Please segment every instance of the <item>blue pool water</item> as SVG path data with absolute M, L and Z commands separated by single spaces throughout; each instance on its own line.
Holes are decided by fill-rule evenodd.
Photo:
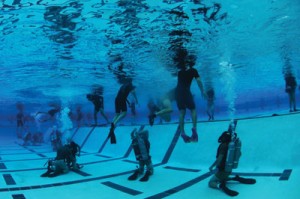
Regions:
M 133 119 L 129 116 L 122 122 L 126 124 L 135 122 L 146 123 L 148 114 L 147 103 L 150 98 L 157 98 L 176 85 L 177 81 L 178 49 L 185 49 L 188 53 L 196 56 L 196 66 L 206 90 L 213 88 L 216 96 L 215 103 L 216 118 L 223 119 L 241 116 L 251 116 L 289 111 L 287 95 L 285 91 L 284 73 L 292 73 L 299 82 L 300 70 L 299 48 L 300 28 L 298 24 L 300 5 L 299 1 L 293 0 L 278 1 L 274 0 L 258 1 L 245 0 L 237 2 L 233 0 L 224 1 L 196 0 L 139 0 L 65 1 L 5 0 L 0 2 L 0 48 L 1 64 L 0 81 L 2 86 L 0 104 L 1 125 L 15 126 L 16 104 L 21 103 L 24 107 L 24 113 L 27 117 L 28 123 L 34 126 L 32 116 L 39 112 L 49 111 L 54 105 L 69 109 L 75 117 L 77 107 L 81 108 L 88 125 L 94 108 L 86 98 L 86 94 L 100 89 L 104 96 L 105 110 L 111 120 L 114 114 L 114 99 L 122 81 L 127 77 L 132 77 L 140 103 L 136 109 L 137 117 Z M 194 82 L 191 89 L 194 95 L 200 120 L 207 120 L 206 103 Z M 171 121 L 177 121 L 178 111 L 174 111 Z M 297 88 L 296 98 L 299 103 L 299 93 Z M 175 102 L 172 107 L 177 110 Z
M 138 0 L 1 0 L 0 8 L 0 199 L 28 199 L 53 198 L 53 193 L 58 198 L 172 198 L 227 198 L 223 192 L 208 188 L 208 181 L 213 174 L 208 169 L 215 159 L 220 134 L 227 129 L 231 119 L 238 119 L 237 132 L 242 141 L 242 156 L 236 173 L 242 176 L 255 178 L 258 182 L 251 186 L 234 183 L 229 184 L 230 188 L 239 192 L 239 198 L 250 198 L 299 199 L 299 187 L 299 112 L 289 112 L 290 108 L 285 79 L 288 74 L 293 76 L 299 85 L 300 79 L 300 13 L 300 0 L 292 0 Z M 148 102 L 152 99 L 157 100 L 177 84 L 177 72 L 186 58 L 184 52 L 195 57 L 195 67 L 200 75 L 205 91 L 213 89 L 215 93 L 215 121 L 208 121 L 207 100 L 202 97 L 195 81 L 191 85 L 198 115 L 199 142 L 185 144 L 177 131 L 179 111 L 175 102 L 171 103 L 173 110 L 170 122 L 161 121 L 157 116 L 153 126 L 148 125 Z M 46 167 L 45 162 L 56 156 L 50 141 L 52 129 L 59 129 L 63 134 L 63 143 L 70 137 L 82 147 L 82 153 L 77 161 L 84 166 L 82 170 L 53 178 L 40 178 Z M 149 131 L 150 149 L 155 172 L 147 183 L 130 182 L 126 179 L 136 167 L 137 163 L 131 147 L 130 133 L 135 128 L 144 128 Z M 115 131 L 117 144 L 109 144 L 107 137 L 115 112 L 115 98 L 121 85 L 128 78 L 132 78 L 140 104 L 135 107 L 136 116 L 129 107 L 126 117 L 118 125 Z M 104 111 L 108 118 L 108 125 L 103 116 L 98 113 L 98 127 L 92 126 L 94 106 L 85 95 L 98 92 L 104 96 Z M 191 116 L 188 111 L 185 120 L 185 130 L 189 136 L 192 132 Z M 43 140 L 25 142 L 29 132 Z M 24 125 L 17 126 L 17 115 L 19 111 L 23 113 Z M 300 90 L 297 84 L 295 98 L 299 108 Z M 134 100 L 130 94 L 128 101 Z

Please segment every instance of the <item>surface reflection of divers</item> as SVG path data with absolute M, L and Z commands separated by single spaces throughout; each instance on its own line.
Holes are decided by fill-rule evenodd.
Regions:
M 237 175 L 234 177 L 230 177 L 232 170 L 237 168 L 238 166 L 239 159 L 241 155 L 241 142 L 237 135 L 235 131 L 237 120 L 236 120 L 230 124 L 228 131 L 223 132 L 221 136 L 219 137 L 218 141 L 220 144 L 217 151 L 216 160 L 210 167 L 211 172 L 215 166 L 217 169 L 217 171 L 209 181 L 209 187 L 216 188 L 221 190 L 228 195 L 235 196 L 239 194 L 238 192 L 230 189 L 225 185 L 229 181 L 236 181 L 245 184 L 255 184 L 257 180 L 250 178 L 243 178 Z
M 47 171 L 40 176 L 43 177 L 56 177 L 56 176 L 68 173 L 71 170 L 77 170 L 83 167 L 78 164 L 77 165 L 76 155 L 79 156 L 80 152 L 80 147 L 74 142 L 70 142 L 70 143 L 63 146 L 58 149 L 57 152 L 56 158 L 47 162 L 48 164 Z
M 134 151 L 136 159 L 139 163 L 139 167 L 136 169 L 132 175 L 128 177 L 128 180 L 135 180 L 141 175 L 144 173 L 144 168 L 146 165 L 146 172 L 144 176 L 139 180 L 142 181 L 148 181 L 149 177 L 149 176 L 153 174 L 153 167 L 150 154 L 149 155 L 150 147 L 150 143 L 148 138 L 150 133 L 146 130 L 137 131 L 135 128 L 131 134 L 132 142 L 132 147 Z

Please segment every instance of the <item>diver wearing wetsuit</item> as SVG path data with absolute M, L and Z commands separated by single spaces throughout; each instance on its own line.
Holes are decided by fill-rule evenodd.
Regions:
M 125 117 L 127 113 L 127 103 L 126 105 L 127 98 L 130 93 L 133 95 L 137 105 L 138 103 L 138 101 L 135 92 L 135 87 L 132 83 L 132 81 L 130 78 L 126 83 L 121 86 L 115 99 L 115 110 L 116 114 L 111 125 L 109 136 L 111 139 L 111 143 L 114 144 L 116 143 L 114 132 L 115 127 L 119 121 Z
M 96 126 L 97 124 L 97 114 L 100 110 L 101 115 L 103 116 L 107 123 L 109 122 L 107 117 L 104 113 L 104 101 L 103 96 L 98 95 L 94 94 L 87 94 L 87 99 L 93 103 L 94 105 L 94 121 Z
M 193 79 L 196 79 L 199 88 L 202 94 L 202 96 L 207 96 L 204 92 L 203 86 L 199 75 L 197 70 L 191 67 L 195 65 L 195 57 L 190 55 L 189 59 L 178 73 L 178 81 L 176 89 L 176 100 L 179 111 L 180 109 L 179 123 L 181 134 L 181 136 L 186 143 L 191 142 L 198 142 L 197 125 L 197 114 L 195 106 L 195 104 L 190 88 Z M 184 119 L 186 111 L 186 107 L 187 108 L 191 111 L 193 126 L 192 131 L 192 136 L 190 137 L 185 134 L 184 127 Z

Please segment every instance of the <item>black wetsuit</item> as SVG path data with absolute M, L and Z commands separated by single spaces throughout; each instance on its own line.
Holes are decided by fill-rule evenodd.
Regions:
M 66 162 L 70 162 L 72 158 L 73 155 L 72 154 L 71 148 L 67 146 L 63 146 L 59 147 L 57 151 L 57 155 L 55 159 L 58 160 L 65 160 Z
M 97 113 L 98 111 L 99 113 L 100 109 L 104 109 L 104 101 L 103 96 L 97 95 L 90 95 L 90 99 L 89 100 L 94 104 L 94 108 Z
M 195 109 L 195 105 L 194 101 L 190 88 L 193 78 L 197 78 L 200 76 L 199 75 L 196 69 L 192 68 L 187 69 L 189 70 L 182 70 L 178 72 L 178 81 L 176 89 L 176 100 L 179 111 L 187 108 L 191 110 L 194 109 Z
M 286 85 L 286 92 L 289 93 L 295 92 L 295 91 L 297 84 L 295 77 L 291 75 L 289 75 L 285 77 Z
M 18 113 L 16 117 L 17 119 L 17 127 L 22 127 L 24 125 L 23 121 L 23 117 L 24 117 L 22 113 L 20 113 L 22 112 Z
M 216 157 L 217 159 L 219 155 L 222 154 L 223 154 L 223 157 L 219 165 L 217 166 L 218 170 L 219 171 L 223 171 L 221 172 L 225 171 L 225 167 L 227 156 L 228 147 L 228 143 L 221 143 L 218 148 L 217 154 Z
M 215 94 L 213 89 L 209 89 L 207 92 L 207 97 L 209 101 L 213 101 L 214 99 Z
M 123 85 L 122 85 L 118 92 L 117 96 L 115 100 L 115 109 L 116 113 L 124 112 L 127 111 L 127 106 L 126 101 L 129 94 L 129 93 L 135 89 L 135 86 L 132 85 L 132 83 L 127 83 Z

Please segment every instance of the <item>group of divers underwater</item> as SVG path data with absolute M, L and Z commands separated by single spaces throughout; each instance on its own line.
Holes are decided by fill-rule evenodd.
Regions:
M 203 97 L 207 99 L 198 71 L 192 67 L 195 63 L 195 58 L 187 56 L 187 61 L 183 68 L 178 73 L 178 77 L 177 86 L 169 92 L 161 101 L 162 109 L 155 110 L 152 106 L 152 111 L 149 117 L 149 123 L 152 127 L 154 118 L 158 116 L 162 117 L 168 115 L 172 111 L 170 107 L 171 101 L 176 101 L 179 112 L 180 112 L 178 129 L 177 130 L 185 143 L 194 142 L 198 142 L 197 125 L 197 114 L 194 101 L 193 96 L 190 90 L 192 80 L 195 79 Z M 232 120 L 229 126 L 228 130 L 224 131 L 218 139 L 219 145 L 216 156 L 216 159 L 208 169 L 214 174 L 209 181 L 209 187 L 218 189 L 231 196 L 237 196 L 238 192 L 230 189 L 226 186 L 228 181 L 236 181 L 245 184 L 255 184 L 257 180 L 250 178 L 243 178 L 239 176 L 232 176 L 232 170 L 238 167 L 238 163 L 241 155 L 241 141 L 238 137 L 235 131 L 238 120 Z M 128 178 L 129 181 L 136 180 L 141 176 L 140 181 L 148 181 L 150 176 L 154 174 L 154 170 L 151 158 L 150 152 L 149 131 L 143 128 L 135 129 L 131 132 L 131 145 L 138 163 L 138 168 Z M 77 170 L 83 167 L 77 163 L 76 156 L 80 156 L 80 146 L 71 140 L 67 140 L 67 144 L 57 147 L 57 155 L 53 160 L 49 160 L 47 170 L 41 177 L 54 177 L 68 172 L 71 170 Z M 127 98 L 129 94 L 133 95 L 137 104 L 139 103 L 135 93 L 135 87 L 132 83 L 132 79 L 129 78 L 120 88 L 115 99 L 115 115 L 111 124 L 107 139 L 110 139 L 111 144 L 116 144 L 117 142 L 114 132 L 119 122 L 126 116 L 127 108 Z M 191 111 L 192 119 L 192 136 L 186 136 L 184 129 L 184 119 L 187 108 Z M 88 95 L 87 98 L 94 103 L 94 117 L 99 111 L 103 112 L 103 98 L 95 97 Z
M 232 170 L 237 168 L 241 154 L 241 149 L 242 143 L 235 130 L 237 125 L 237 120 L 232 120 L 229 125 L 228 129 L 222 133 L 218 139 L 219 146 L 217 150 L 216 159 L 209 168 L 210 171 L 213 175 L 208 183 L 209 187 L 220 190 L 230 196 L 235 196 L 239 194 L 237 191 L 229 189 L 227 186 L 227 181 L 235 181 L 244 184 L 255 184 L 256 180 L 252 178 L 244 178 L 237 175 L 233 176 L 232 174 Z M 154 174 L 154 170 L 151 158 L 150 151 L 149 131 L 143 128 L 138 129 L 134 128 L 130 135 L 131 137 L 131 146 L 135 155 L 138 165 L 137 169 L 128 178 L 129 181 L 133 181 L 139 179 L 139 181 L 144 182 L 149 180 L 150 176 Z M 76 157 L 80 157 L 81 147 L 71 139 L 67 139 L 66 145 L 61 145 L 55 149 L 56 151 L 56 156 L 54 159 L 50 159 L 44 166 L 47 164 L 47 171 L 40 176 L 42 177 L 55 177 L 73 171 L 79 170 L 83 168 L 83 165 L 78 164 Z

